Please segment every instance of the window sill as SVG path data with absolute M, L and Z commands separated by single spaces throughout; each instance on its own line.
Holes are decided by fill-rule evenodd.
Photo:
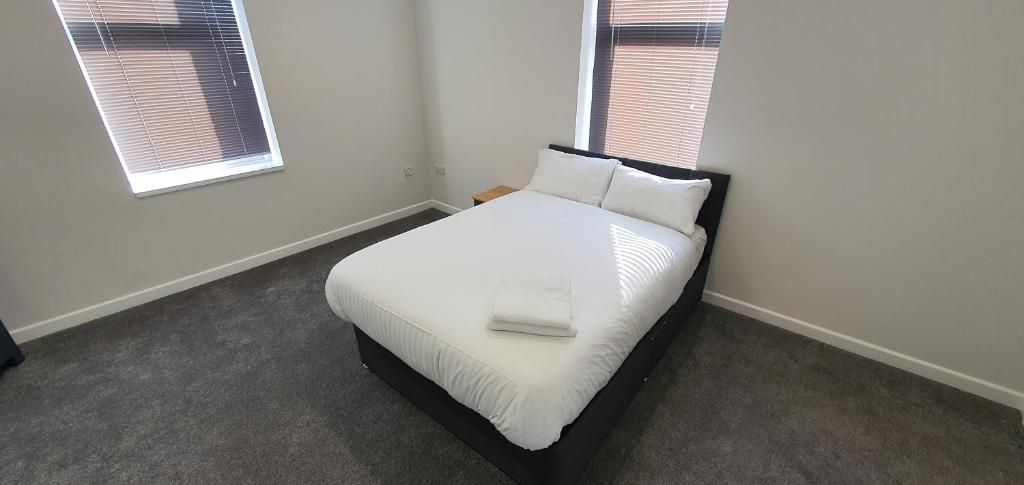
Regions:
M 268 158 L 264 157 L 227 161 L 213 164 L 148 174 L 133 175 L 129 177 L 129 181 L 136 198 L 144 198 L 152 196 L 261 174 L 281 171 L 285 169 L 279 157 Z

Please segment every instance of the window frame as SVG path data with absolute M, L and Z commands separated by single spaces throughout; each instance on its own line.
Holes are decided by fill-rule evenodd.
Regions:
M 631 28 L 611 25 L 599 25 L 601 0 L 584 0 L 584 8 L 582 29 L 579 79 L 574 147 L 578 149 L 604 153 L 601 147 L 594 147 L 592 142 L 597 138 L 603 142 L 607 132 L 607 127 L 602 127 L 601 133 L 596 137 L 592 125 L 595 106 L 593 102 L 595 73 L 597 69 L 611 70 L 611 62 L 601 63 L 596 59 L 600 33 L 617 28 L 621 32 L 626 29 L 626 35 L 633 37 L 645 37 L 647 34 L 640 34 L 647 26 L 636 26 L 637 34 L 630 33 Z M 724 23 L 719 23 L 713 27 L 718 30 L 716 49 L 721 49 L 720 41 Z M 675 27 L 694 30 L 699 29 L 699 22 L 691 26 L 682 24 Z M 705 24 L 705 29 L 711 28 L 711 24 Z M 696 37 L 692 46 L 697 46 Z M 670 165 L 675 165 L 662 162 L 652 162 Z M 611 83 L 604 83 L 610 89 Z M 603 99 L 609 99 L 607 92 Z M 607 106 L 602 107 L 607 110 Z
M 266 173 L 284 171 L 284 166 L 260 71 L 256 57 L 244 8 L 240 0 L 230 0 L 239 31 L 269 148 L 269 153 L 238 158 L 160 172 L 136 174 L 131 173 L 119 147 L 110 124 L 99 101 L 99 97 L 87 70 L 86 65 L 73 38 L 68 24 L 61 10 L 57 0 L 51 0 L 68 40 L 106 132 L 132 192 L 138 199 Z
M 581 47 L 575 133 L 574 148 L 589 151 L 591 110 L 592 104 L 594 63 L 597 43 L 596 35 L 597 29 L 597 6 L 598 0 L 584 0 L 583 20 L 581 38 Z

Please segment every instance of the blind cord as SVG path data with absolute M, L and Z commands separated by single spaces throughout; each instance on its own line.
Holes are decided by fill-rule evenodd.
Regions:
M 160 15 L 153 0 L 150 0 L 151 7 L 158 24 L 164 43 L 166 53 L 171 65 L 178 87 L 180 97 L 183 101 L 196 138 L 196 143 L 203 155 L 204 159 L 209 159 L 206 147 L 200 134 L 190 102 L 185 91 L 177 65 L 167 37 L 165 28 Z M 163 166 L 160 171 L 164 171 Z
M 150 128 L 147 123 L 135 91 L 133 84 L 130 79 L 123 59 L 121 56 L 115 40 L 110 30 L 108 21 L 104 13 L 100 0 L 95 0 L 97 9 L 99 13 L 109 38 L 122 75 L 129 90 L 130 97 L 134 107 L 139 117 L 148 140 L 150 148 L 159 167 L 163 171 L 163 164 L 159 153 L 156 148 Z M 90 15 L 92 15 L 90 0 L 86 0 L 86 5 L 89 6 Z
M 225 76 L 223 63 L 218 52 L 217 58 L 221 76 L 228 94 L 228 100 L 237 131 L 242 145 L 243 152 L 248 153 L 248 149 L 243 131 L 240 125 L 231 89 L 227 84 L 227 80 Z M 237 87 L 238 85 L 231 62 L 230 55 L 227 48 L 214 2 L 210 0 L 210 5 L 213 16 L 221 42 L 221 49 L 227 62 L 231 78 L 232 86 Z M 211 41 L 216 51 L 217 48 L 216 42 L 211 25 L 207 21 L 207 26 L 211 36 Z M 204 11 L 204 16 L 207 14 L 205 1 L 202 3 Z
M 682 121 L 677 139 L 677 146 L 676 150 L 677 158 L 682 158 L 682 142 L 687 118 L 692 112 L 695 107 L 693 99 L 693 75 L 697 58 L 704 54 L 706 48 L 707 30 L 710 23 L 710 13 L 709 11 L 702 31 L 700 21 L 705 19 L 705 7 L 710 8 L 707 1 L 702 1 L 699 10 L 696 35 L 700 40 L 700 47 L 696 49 L 690 63 L 687 81 L 687 85 L 686 102 L 688 106 L 683 112 Z M 694 160 L 694 166 L 696 166 L 696 160 Z

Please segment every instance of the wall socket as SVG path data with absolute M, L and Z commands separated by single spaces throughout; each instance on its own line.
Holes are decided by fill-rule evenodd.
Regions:
M 406 166 L 403 171 L 405 176 L 406 177 L 410 177 L 414 175 L 414 167 L 412 166 Z
M 435 165 L 435 173 L 442 176 L 446 174 L 446 167 L 443 165 Z

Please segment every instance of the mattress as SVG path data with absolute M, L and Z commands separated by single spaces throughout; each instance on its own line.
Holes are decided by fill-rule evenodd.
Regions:
M 707 238 L 701 228 L 690 238 L 674 230 L 591 206 L 535 192 L 521 191 L 489 202 L 378 243 L 353 254 L 334 266 L 325 285 L 328 302 L 336 315 L 352 323 L 416 371 L 445 389 L 454 399 L 485 417 L 512 443 L 529 450 L 543 449 L 558 441 L 562 428 L 573 421 L 615 372 L 638 341 L 677 300 L 699 261 Z M 485 329 L 497 284 L 502 278 L 569 278 L 572 284 L 576 337 L 546 337 Z

